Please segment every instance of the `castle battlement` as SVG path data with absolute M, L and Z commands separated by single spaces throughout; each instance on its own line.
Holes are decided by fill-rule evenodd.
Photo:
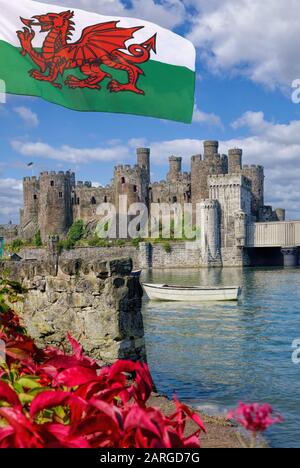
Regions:
M 40 178 L 52 177 L 56 177 L 56 178 L 61 177 L 65 177 L 67 178 L 72 177 L 76 174 L 74 172 L 66 171 L 67 172 L 61 171 L 44 171 L 40 173 Z
M 243 165 L 243 169 L 248 170 L 255 170 L 264 171 L 264 167 L 260 165 L 249 165 L 245 164 L 247 165 Z
M 87 181 L 83 182 L 84 181 L 78 181 L 76 185 L 76 188 L 94 188 L 92 187 L 92 183 L 91 181 Z
M 191 158 L 191 162 L 194 163 L 201 161 L 202 161 L 202 155 L 200 154 L 196 155 L 193 155 Z
M 207 199 L 201 201 L 200 206 L 202 209 L 206 209 L 210 210 L 211 209 L 216 210 L 214 209 L 219 209 L 219 202 L 217 200 Z
M 23 182 L 37 182 L 38 180 L 39 179 L 35 176 L 31 176 L 33 177 L 25 177 L 23 178 Z
M 241 186 L 241 185 L 251 190 L 252 186 L 252 182 L 246 177 L 239 173 L 235 173 L 237 174 L 224 174 L 209 176 L 208 181 L 210 187 L 217 186 L 222 186 L 226 185 L 235 186 Z

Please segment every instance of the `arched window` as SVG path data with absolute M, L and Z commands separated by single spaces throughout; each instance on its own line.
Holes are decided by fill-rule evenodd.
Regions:
M 107 203 L 108 199 L 107 201 L 107 196 L 105 196 L 104 199 L 104 203 Z
M 33 200 L 37 200 L 37 195 L 35 193 L 33 198 L 35 199 Z
M 121 183 L 124 184 L 126 183 L 125 178 L 126 177 L 122 177 L 121 179 Z
M 96 205 L 97 201 L 96 203 L 96 198 L 93 196 L 91 199 L 91 203 L 92 205 Z
M 134 193 L 137 193 L 137 186 L 135 185 L 134 184 L 133 189 Z
M 50 183 L 50 186 L 53 187 L 54 187 L 54 183 L 53 179 Z
M 175 196 L 173 196 L 173 203 L 177 203 L 177 197 Z

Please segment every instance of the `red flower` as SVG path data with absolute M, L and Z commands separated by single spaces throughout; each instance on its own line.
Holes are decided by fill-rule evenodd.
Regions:
M 240 424 L 249 431 L 256 433 L 265 431 L 271 426 L 278 423 L 282 423 L 283 419 L 280 415 L 273 416 L 273 410 L 271 406 L 267 404 L 262 404 L 254 403 L 249 405 L 242 403 L 240 403 L 237 409 L 233 410 L 228 413 L 227 418 L 233 420 Z
M 72 348 L 72 355 L 67 355 L 64 351 L 51 347 L 40 351 L 21 328 L 17 317 L 12 313 L 7 313 L 4 317 L 0 315 L 0 337 L 5 341 L 8 354 L 7 366 L 0 371 L 0 448 L 190 448 L 199 448 L 199 436 L 201 431 L 205 431 L 201 419 L 188 408 L 176 401 L 176 412 L 170 416 L 166 416 L 160 411 L 147 405 L 154 386 L 147 364 L 121 360 L 109 367 L 100 367 L 95 361 L 84 355 L 81 345 L 68 334 L 68 338 Z M 194 434 L 186 436 L 185 429 L 187 420 L 193 420 L 198 429 Z

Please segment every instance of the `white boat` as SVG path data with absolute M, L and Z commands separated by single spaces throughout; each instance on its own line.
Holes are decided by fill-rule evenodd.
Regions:
M 173 301 L 196 302 L 225 301 L 237 301 L 242 291 L 240 287 L 213 287 L 209 288 L 199 287 L 171 286 L 164 284 L 153 284 L 141 283 L 146 293 L 150 300 L 163 301 Z

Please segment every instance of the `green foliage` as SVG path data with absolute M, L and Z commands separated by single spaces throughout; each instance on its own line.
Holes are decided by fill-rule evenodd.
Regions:
M 70 250 L 74 248 L 75 247 L 75 243 L 71 241 L 71 240 L 67 238 L 67 239 L 59 241 L 58 246 L 58 251 L 61 252 L 63 250 Z
M 83 220 L 79 220 L 75 222 L 74 222 L 69 231 L 67 235 L 66 239 L 59 241 L 58 246 L 59 251 L 60 253 L 63 249 L 67 250 L 70 250 L 74 248 L 83 238 L 85 234 L 85 225 Z
M 42 245 L 42 241 L 41 234 L 40 230 L 38 230 L 35 235 L 34 239 L 34 243 L 35 247 L 41 247 Z
M 132 239 L 132 241 L 131 242 L 134 247 L 138 248 L 140 243 L 143 242 L 143 239 L 139 237 L 139 238 Z
M 111 245 L 107 240 L 99 238 L 96 234 L 93 237 L 88 240 L 88 246 L 93 247 L 110 247 Z
M 20 250 L 24 245 L 23 241 L 20 239 L 16 239 L 12 242 L 11 247 L 12 251 L 17 252 L 21 251 Z
M 26 289 L 22 287 L 19 283 L 11 280 L 5 279 L 0 277 L 0 313 L 4 313 L 9 311 L 10 307 L 7 303 L 12 304 L 23 300 L 23 294 L 26 293 Z
M 169 253 L 167 254 L 171 253 L 172 249 L 171 244 L 168 242 L 164 242 L 163 247 L 166 253 Z
M 122 239 L 119 239 L 115 241 L 115 246 L 120 247 L 124 247 L 126 244 L 126 240 Z
M 85 233 L 85 225 L 83 220 L 79 220 L 75 222 L 74 222 L 70 229 L 68 233 L 67 238 L 71 243 L 75 244 L 83 238 Z

